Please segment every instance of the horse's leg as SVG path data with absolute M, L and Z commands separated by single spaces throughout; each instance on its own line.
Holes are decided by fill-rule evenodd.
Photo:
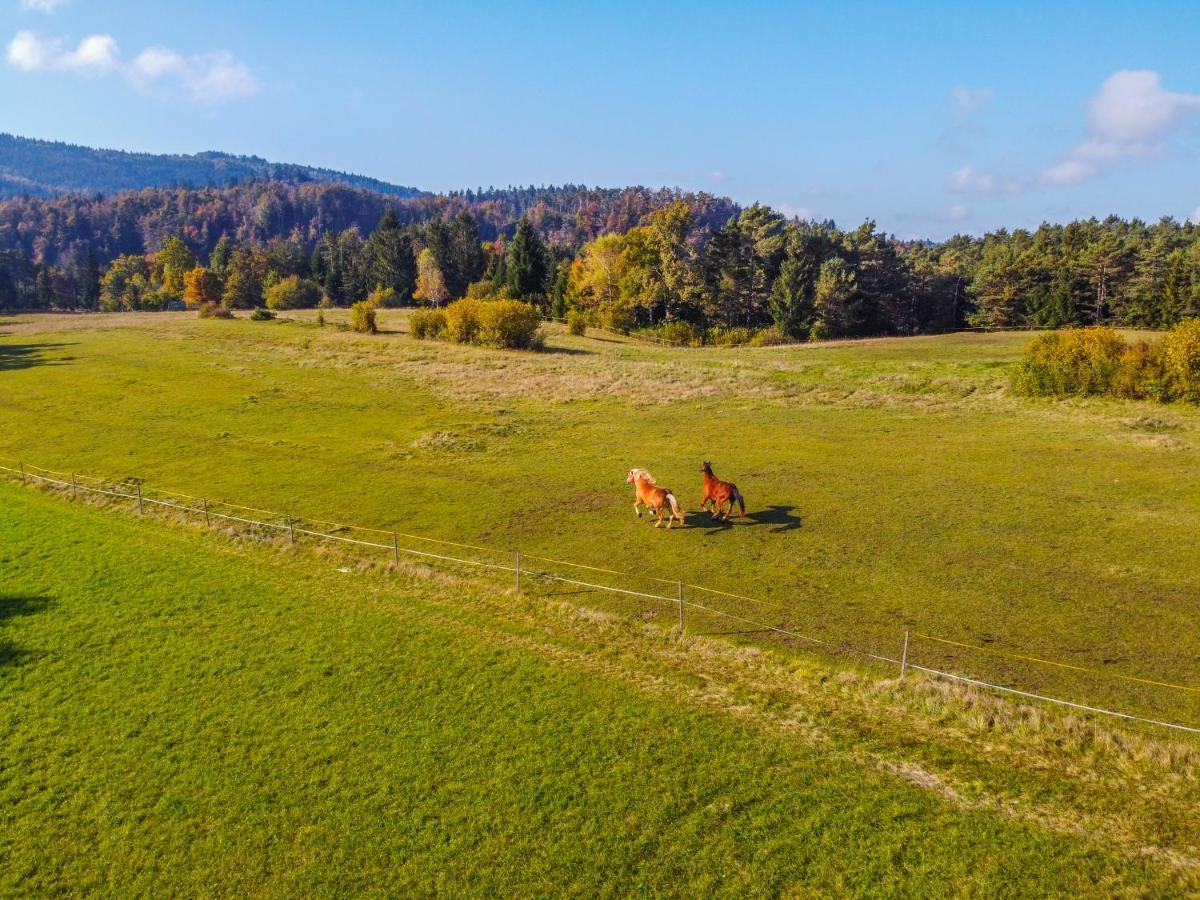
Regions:
M 640 518 L 641 514 L 640 507 L 639 509 L 640 501 L 636 499 L 633 505 L 636 517 Z

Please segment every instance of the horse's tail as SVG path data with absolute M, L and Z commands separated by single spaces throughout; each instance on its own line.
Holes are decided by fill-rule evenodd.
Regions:
M 684 515 L 677 500 L 677 499 L 673 493 L 668 492 L 666 498 L 671 508 L 673 514 L 678 517 L 682 524 L 684 521 Z
M 739 507 L 740 511 L 740 515 L 745 516 L 745 502 L 743 497 L 735 484 L 733 487 L 733 496 Z

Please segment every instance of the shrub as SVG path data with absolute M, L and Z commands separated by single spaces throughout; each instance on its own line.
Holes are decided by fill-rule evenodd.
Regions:
M 718 327 L 711 328 L 707 336 L 707 342 L 715 346 L 728 347 L 750 344 L 754 339 L 756 333 L 754 329 L 739 327 Z
M 368 295 L 367 300 L 371 302 L 378 308 L 390 308 L 400 306 L 400 298 L 394 288 L 377 285 L 375 289 Z
M 673 321 L 664 324 L 655 329 L 644 329 L 643 333 L 648 337 L 662 341 L 675 346 L 698 346 L 703 343 L 704 335 L 702 331 L 690 323 L 683 321 Z
M 636 321 L 633 311 L 626 306 L 611 305 L 604 309 L 601 315 L 602 325 L 609 330 L 624 334 L 630 333 Z
M 470 298 L 465 298 L 452 303 L 445 308 L 445 335 L 451 341 L 464 344 L 474 343 L 479 329 L 479 320 L 480 310 L 486 301 Z
M 1200 319 L 1194 318 L 1179 322 L 1165 337 L 1162 349 L 1164 373 L 1171 391 L 1176 397 L 1193 402 L 1200 402 Z
M 364 301 L 355 302 L 351 309 L 351 329 L 357 332 L 373 334 L 377 332 L 376 311 L 375 306 L 369 301 Z
M 323 308 L 318 308 L 316 319 L 316 323 L 319 327 L 323 327 L 326 323 Z
M 264 294 L 266 306 L 270 309 L 303 309 L 316 307 L 322 298 L 321 288 L 314 281 L 293 275 L 279 281 L 267 288 Z
M 542 336 L 540 330 L 541 316 L 538 310 L 530 304 L 515 300 L 498 300 L 482 303 L 478 311 L 478 329 L 474 341 L 484 346 L 514 349 L 541 348 Z
M 1013 389 L 1017 394 L 1060 396 L 1078 395 L 1089 396 L 1109 393 L 1127 347 L 1120 334 L 1108 326 L 1077 329 L 1066 329 L 1041 335 L 1031 341 L 1013 377 Z
M 1171 399 L 1164 363 L 1163 344 L 1140 341 L 1126 347 L 1121 356 L 1110 390 L 1113 396 L 1129 399 L 1149 399 L 1164 401 Z
M 587 323 L 586 315 L 581 310 L 571 310 L 567 316 L 567 329 L 569 334 L 576 336 L 582 336 L 586 335 Z
M 264 321 L 273 320 L 276 318 L 274 313 L 268 309 L 260 307 L 253 310 L 249 318 L 254 321 Z
M 751 346 L 757 347 L 770 346 L 795 343 L 796 339 L 782 331 L 775 328 L 765 328 L 757 331 L 750 341 Z
M 438 338 L 446 331 L 446 316 L 445 311 L 438 309 L 419 309 L 412 312 L 409 318 L 410 332 L 415 339 Z
M 198 309 L 198 314 L 199 318 L 215 318 L 230 319 L 234 318 L 233 312 L 229 309 L 223 306 L 211 302 L 201 303 Z

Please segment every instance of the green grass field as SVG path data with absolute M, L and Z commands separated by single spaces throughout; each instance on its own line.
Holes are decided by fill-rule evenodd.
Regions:
M 916 681 L 909 686 L 734 648 L 722 640 L 693 637 L 684 643 L 631 618 L 581 614 L 573 603 L 501 594 L 472 583 L 415 572 L 348 571 L 335 560 L 228 539 L 0 483 L 0 895 L 25 897 L 77 892 L 162 895 L 527 894 L 586 895 L 1174 895 L 1197 888 L 1196 754 L 1120 739 L 1029 710 L 993 731 L 1006 706 L 990 697 L 949 697 L 939 685 Z
M 1006 394 L 1007 370 L 1028 337 L 1020 334 L 960 335 L 751 350 L 672 350 L 603 335 L 573 338 L 555 328 L 544 354 L 500 352 L 414 341 L 405 334 L 403 312 L 383 316 L 384 334 L 365 336 L 303 322 L 198 321 L 193 314 L 8 318 L 0 322 L 0 454 L 55 468 L 146 478 L 150 484 L 300 515 L 412 532 L 688 581 L 764 599 L 765 609 L 729 601 L 726 609 L 896 656 L 905 629 L 1108 672 L 1199 685 L 1200 635 L 1194 627 L 1200 578 L 1200 484 L 1195 477 L 1200 416 L 1194 409 L 1112 401 L 1062 402 L 1019 400 Z M 1200 725 L 1200 693 L 1153 687 L 914 639 L 914 659 L 1089 702 Z M 748 497 L 750 516 L 725 528 L 693 513 L 686 528 L 666 534 L 633 517 L 625 472 L 633 465 L 649 468 L 693 509 L 699 501 L 699 465 L 707 459 Z

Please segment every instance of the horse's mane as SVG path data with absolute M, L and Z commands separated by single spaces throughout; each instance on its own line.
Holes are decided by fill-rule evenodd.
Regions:
M 635 468 L 630 471 L 630 474 L 634 476 L 635 480 L 639 478 L 654 486 L 656 483 L 655 479 L 647 470 L 639 468 Z

